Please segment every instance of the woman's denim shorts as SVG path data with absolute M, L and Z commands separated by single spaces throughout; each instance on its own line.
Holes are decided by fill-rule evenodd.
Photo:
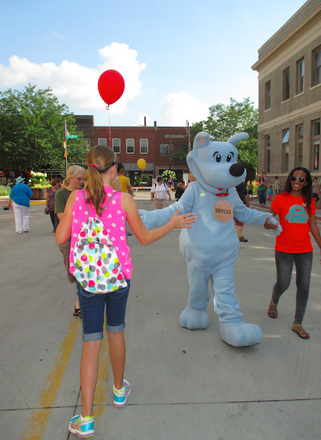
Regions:
M 128 295 L 130 287 L 130 280 L 127 280 L 127 287 L 111 292 L 100 294 L 93 294 L 84 290 L 78 282 L 77 285 L 77 290 L 82 317 L 83 329 L 83 340 L 87 342 L 94 341 L 98 341 L 103 339 L 103 331 L 105 304 L 106 306 L 106 316 L 107 322 L 106 326 L 107 332 L 118 333 L 122 331 L 125 327 L 125 317 Z

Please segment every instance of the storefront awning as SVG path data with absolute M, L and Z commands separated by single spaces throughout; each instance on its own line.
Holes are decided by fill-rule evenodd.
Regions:
M 138 167 L 137 163 L 122 163 L 126 170 L 127 171 L 137 171 L 150 172 L 154 171 L 155 167 L 155 164 L 153 163 L 146 163 L 146 167 L 143 171 L 142 169 Z

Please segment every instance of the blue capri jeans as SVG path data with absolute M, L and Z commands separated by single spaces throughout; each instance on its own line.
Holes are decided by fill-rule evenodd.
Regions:
M 313 257 L 313 252 L 301 253 L 287 253 L 275 251 L 275 255 L 277 275 L 277 280 L 274 286 L 272 296 L 272 301 L 276 304 L 278 304 L 280 297 L 290 285 L 293 265 L 294 262 L 296 268 L 296 284 L 297 288 L 296 299 L 296 308 L 294 322 L 302 324 L 308 300 L 311 274 Z
M 107 332 L 114 333 L 118 333 L 124 330 L 125 326 L 125 318 L 127 301 L 130 287 L 130 280 L 127 280 L 127 286 L 118 290 L 101 294 L 93 294 L 84 290 L 78 282 L 77 285 L 77 290 L 82 317 L 83 331 L 83 340 L 87 342 L 103 340 L 103 330 L 105 307 L 106 305 L 106 326 Z

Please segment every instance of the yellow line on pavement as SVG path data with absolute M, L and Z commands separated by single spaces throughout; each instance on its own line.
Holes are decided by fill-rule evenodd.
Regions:
M 108 379 L 110 371 L 110 365 L 109 346 L 108 339 L 106 334 L 104 334 L 104 338 L 102 343 L 100 355 L 99 370 L 99 374 L 96 388 L 95 397 L 95 402 L 94 415 L 98 423 L 104 411 L 104 407 L 107 401 L 108 383 Z
M 30 203 L 31 205 L 44 204 L 46 203 L 46 200 L 40 200 L 38 201 L 30 201 Z
M 51 371 L 48 376 L 39 396 L 39 403 L 40 409 L 32 411 L 30 418 L 20 440 L 41 440 L 45 431 L 48 422 L 50 418 L 53 406 L 55 402 L 69 361 L 81 326 L 81 320 L 75 319 L 70 324 L 66 335 L 60 346 Z

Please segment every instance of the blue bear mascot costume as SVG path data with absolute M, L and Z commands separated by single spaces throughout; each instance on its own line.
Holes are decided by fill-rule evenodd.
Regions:
M 244 181 L 247 172 L 242 165 L 237 162 L 238 151 L 235 145 L 249 136 L 245 133 L 234 134 L 227 142 L 210 142 L 209 133 L 199 132 L 195 138 L 192 151 L 187 155 L 187 163 L 196 180 L 189 185 L 179 201 L 162 210 L 146 211 L 139 211 L 146 228 L 158 227 L 168 222 L 175 211 L 180 208 L 183 215 L 191 211 L 198 217 L 192 228 L 183 229 L 180 234 L 179 245 L 180 253 L 187 263 L 187 274 L 189 286 L 188 305 L 180 316 L 180 326 L 194 330 L 207 328 L 209 322 L 207 307 L 210 297 L 208 285 L 210 279 L 214 293 L 214 309 L 220 320 L 220 334 L 223 341 L 232 346 L 238 347 L 255 345 L 261 342 L 262 336 L 261 329 L 256 325 L 243 322 L 243 315 L 239 310 L 239 303 L 234 291 L 234 267 L 239 249 L 239 240 L 235 231 L 233 217 L 247 224 L 263 225 L 269 219 L 272 224 L 277 223 L 271 214 L 260 212 L 247 208 L 240 199 L 235 188 L 239 184 Z

